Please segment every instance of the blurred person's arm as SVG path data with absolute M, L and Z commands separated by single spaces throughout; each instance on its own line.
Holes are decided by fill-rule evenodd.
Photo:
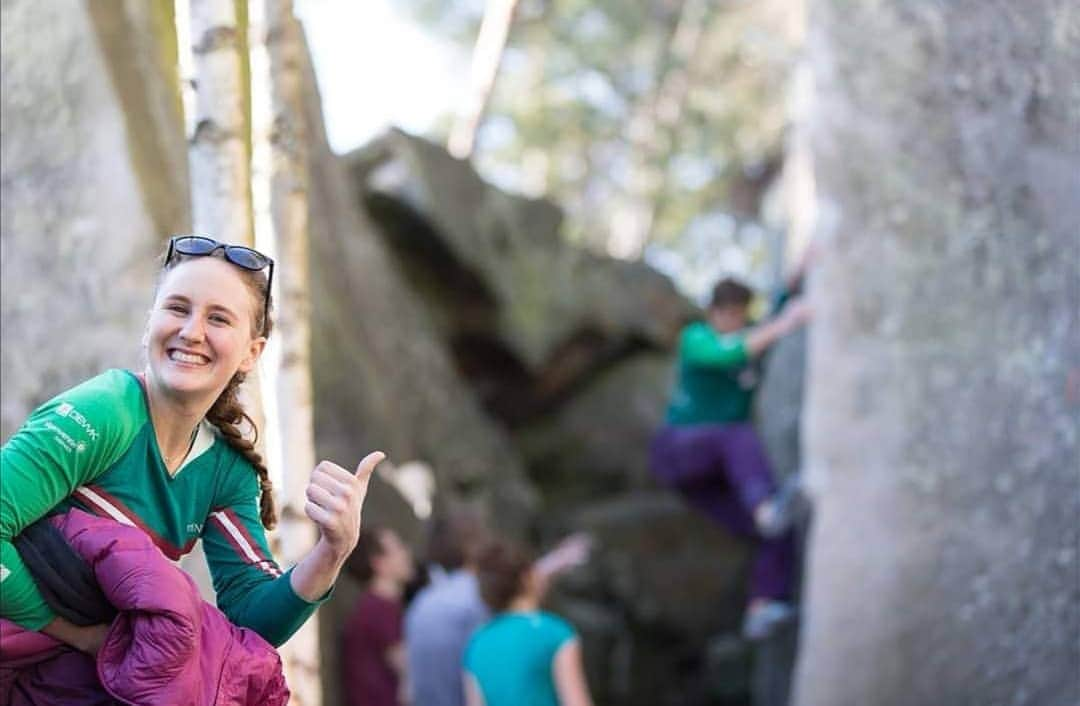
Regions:
M 802 297 L 797 297 L 789 301 L 775 318 L 758 325 L 748 331 L 745 335 L 745 347 L 747 356 L 752 358 L 758 356 L 779 339 L 798 329 L 810 319 L 811 311 L 808 302 Z
M 788 290 L 793 292 L 801 288 L 804 279 L 808 271 L 814 264 L 817 258 L 819 252 L 819 248 L 815 239 L 811 239 L 803 249 L 795 263 L 786 274 L 784 280 L 784 285 Z
M 813 238 L 804 248 L 793 266 L 786 271 L 775 291 L 770 298 L 770 311 L 774 314 L 780 311 L 789 300 L 798 295 L 802 294 L 807 273 L 813 266 L 817 258 L 819 249 Z
M 585 532 L 577 532 L 563 539 L 551 550 L 534 562 L 533 566 L 543 584 L 545 590 L 552 579 L 560 574 L 582 565 L 587 561 L 592 548 L 593 541 Z
M 580 645 L 580 641 L 575 638 L 566 642 L 557 652 L 553 661 L 553 675 L 560 706 L 592 706 L 592 702 L 585 676 Z
M 386 661 L 397 675 L 399 687 L 397 697 L 400 706 L 407 706 L 412 702 L 408 678 L 407 657 L 404 642 L 398 641 L 387 649 L 384 655 Z
M 483 697 L 482 692 L 476 679 L 472 674 L 467 671 L 463 673 L 463 677 L 466 701 L 466 706 L 486 706 L 485 701 Z

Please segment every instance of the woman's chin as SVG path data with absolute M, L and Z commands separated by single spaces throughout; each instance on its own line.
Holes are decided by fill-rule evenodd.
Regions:
M 180 366 L 173 364 L 163 371 L 160 379 L 166 389 L 174 395 L 205 395 L 220 387 L 212 377 L 207 369 L 200 369 L 189 366 Z

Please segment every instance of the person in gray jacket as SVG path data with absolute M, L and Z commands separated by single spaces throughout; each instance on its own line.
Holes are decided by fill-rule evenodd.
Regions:
M 474 630 L 490 618 L 490 612 L 480 596 L 475 570 L 475 562 L 478 549 L 486 540 L 487 534 L 478 514 L 463 510 L 455 510 L 435 518 L 429 528 L 427 555 L 431 583 L 414 596 L 405 616 L 405 645 L 413 706 L 464 706 L 465 700 L 461 676 L 464 650 Z

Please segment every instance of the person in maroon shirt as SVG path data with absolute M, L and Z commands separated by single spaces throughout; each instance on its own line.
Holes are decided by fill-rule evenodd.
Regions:
M 356 550 L 350 557 L 348 565 L 351 574 L 367 584 L 345 626 L 343 641 L 342 663 L 344 703 L 348 706 L 403 706 L 409 702 L 403 688 L 406 683 L 402 622 L 402 593 L 414 574 L 414 564 L 410 550 L 395 532 L 387 528 L 363 528 Z

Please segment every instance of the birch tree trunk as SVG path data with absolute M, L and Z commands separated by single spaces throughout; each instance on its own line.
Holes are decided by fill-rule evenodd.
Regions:
M 174 0 L 182 90 L 187 135 L 193 233 L 211 236 L 220 241 L 254 247 L 251 195 L 251 173 L 247 142 L 250 132 L 246 104 L 247 87 L 244 71 L 245 28 L 238 17 L 238 5 L 232 0 Z M 260 453 L 264 453 L 265 423 L 258 368 L 249 375 L 240 392 L 241 402 L 259 430 Z M 180 563 L 193 577 L 205 597 L 212 598 L 213 591 L 201 544 Z
M 304 514 L 305 488 L 315 463 L 310 356 L 310 311 L 308 277 L 308 177 L 307 136 L 303 118 L 301 54 L 305 49 L 291 0 L 253 0 L 250 5 L 253 147 L 253 187 L 257 248 L 279 263 L 275 272 L 276 332 L 264 355 L 263 385 L 267 416 L 267 449 L 270 470 L 278 490 L 280 521 L 277 537 L 280 561 L 293 566 L 310 550 L 317 538 L 316 526 Z M 292 696 L 291 703 L 297 706 L 316 706 L 322 702 L 318 621 L 311 619 L 280 650 Z
M 492 94 L 517 6 L 519 0 L 488 0 L 472 58 L 467 98 L 458 114 L 448 139 L 448 151 L 456 157 L 463 159 L 471 157 L 480 124 Z
M 194 88 L 193 133 L 190 137 L 189 159 L 192 189 L 192 219 L 194 232 L 208 235 L 230 243 L 253 246 L 252 210 L 250 196 L 250 165 L 247 148 L 248 122 L 245 107 L 246 86 L 244 82 L 242 48 L 243 29 L 238 26 L 236 8 L 233 0 L 187 0 L 190 9 L 189 22 L 192 63 L 192 83 Z
M 250 127 L 246 105 L 247 88 L 244 69 L 245 27 L 240 25 L 235 0 L 178 0 L 178 11 L 186 3 L 190 12 L 185 34 L 189 37 L 191 50 L 189 55 L 192 92 L 188 99 L 190 114 L 189 161 L 191 180 L 192 220 L 194 233 L 208 235 L 220 241 L 254 247 L 253 209 L 251 199 L 251 169 L 247 143 Z M 250 373 L 241 391 L 242 403 L 259 430 L 266 428 L 259 382 L 259 370 Z M 260 445 L 266 434 L 259 433 Z
M 812 326 L 805 426 L 806 452 L 815 502 L 796 698 L 800 706 L 1074 706 L 1080 702 L 1080 203 L 1080 12 L 1068 0 L 1033 0 L 1020 4 L 963 0 L 948 3 L 818 0 L 812 4 L 809 49 L 816 87 L 810 128 L 823 255 L 810 283 L 816 318 Z

